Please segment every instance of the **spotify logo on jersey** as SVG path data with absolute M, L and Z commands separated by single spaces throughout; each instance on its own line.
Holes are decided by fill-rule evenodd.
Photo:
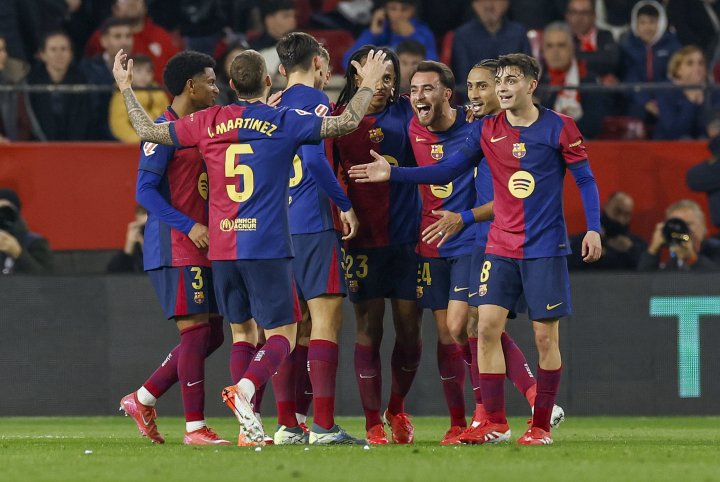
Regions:
M 531 173 L 524 171 L 518 171 L 510 177 L 508 184 L 508 188 L 511 194 L 515 197 L 521 199 L 527 198 L 534 192 L 535 186 L 535 181 Z
M 440 199 L 444 199 L 448 197 L 452 194 L 453 190 L 453 186 L 452 182 L 446 185 L 431 185 L 430 187 L 432 194 L 436 197 Z
M 208 197 L 208 177 L 207 173 L 203 172 L 199 176 L 197 185 L 198 191 L 201 197 L 206 201 Z

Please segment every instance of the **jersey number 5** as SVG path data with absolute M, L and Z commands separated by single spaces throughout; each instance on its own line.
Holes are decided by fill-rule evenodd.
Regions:
M 234 178 L 238 176 L 242 176 L 241 184 L 243 188 L 238 192 L 238 188 L 237 183 L 227 184 L 226 188 L 229 198 L 235 202 L 243 202 L 249 199 L 253 193 L 254 189 L 254 174 L 250 166 L 243 164 L 235 164 L 236 156 L 243 155 L 254 154 L 251 144 L 232 144 L 226 149 L 225 158 L 225 176 L 229 178 Z

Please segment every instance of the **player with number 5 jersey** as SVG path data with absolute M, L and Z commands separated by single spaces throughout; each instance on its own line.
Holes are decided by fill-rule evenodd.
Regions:
M 213 262 L 213 280 L 221 314 L 233 324 L 234 334 L 242 333 L 249 344 L 257 344 L 257 330 L 250 321 L 254 318 L 265 331 L 267 342 L 248 363 L 243 379 L 223 391 L 223 399 L 236 415 L 242 432 L 252 443 L 263 444 L 264 432 L 249 403 L 257 388 L 265 384 L 295 346 L 296 328 L 293 312 L 293 290 L 291 264 L 293 252 L 288 223 L 288 176 L 299 145 L 317 143 L 324 138 L 344 135 L 357 128 L 371 101 L 374 86 L 384 75 L 386 54 L 380 51 L 372 52 L 364 66 L 356 65 L 365 80 L 342 115 L 323 118 L 301 110 L 268 107 L 264 102 L 272 84 L 262 55 L 250 50 L 239 54 L 231 64 L 231 85 L 239 100 L 230 106 L 207 108 L 174 122 L 155 124 L 149 118 L 132 91 L 132 59 L 123 67 L 127 56 L 121 49 L 116 56 L 112 72 L 124 98 L 131 123 L 141 139 L 161 144 L 183 147 L 197 146 L 206 161 L 210 185 L 209 206 L 209 257 Z

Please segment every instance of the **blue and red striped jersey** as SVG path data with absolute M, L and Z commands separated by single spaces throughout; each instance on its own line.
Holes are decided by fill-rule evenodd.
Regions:
M 147 142 L 142 142 L 138 171 L 145 171 L 161 176 L 156 188 L 161 197 L 169 204 L 168 208 L 176 211 L 173 216 L 177 221 L 173 227 L 168 222 L 164 212 L 157 212 L 147 205 L 148 215 L 144 235 L 143 255 L 145 271 L 163 267 L 188 266 L 210 266 L 206 252 L 196 247 L 186 234 L 196 222 L 207 226 L 208 220 L 207 202 L 208 192 L 208 180 L 206 168 L 200 153 L 196 148 L 179 149 Z M 169 108 L 156 122 L 176 121 L 179 116 Z
M 431 132 L 428 128 L 421 125 L 415 116 L 410 122 L 409 131 L 412 148 L 418 166 L 430 166 L 442 163 L 446 156 L 463 146 L 468 135 L 471 125 L 466 120 L 461 110 L 457 112 L 455 122 L 446 132 Z M 439 217 L 431 212 L 442 210 L 461 212 L 471 209 L 475 206 L 476 198 L 473 182 L 473 170 L 465 172 L 449 183 L 442 185 L 419 185 L 422 201 L 422 214 L 420 232 L 438 220 Z M 475 235 L 475 228 L 465 227 L 440 247 L 418 240 L 416 251 L 419 255 L 432 258 L 456 256 L 471 253 Z
M 210 183 L 209 208 L 209 229 L 210 241 L 209 256 L 210 260 L 267 259 L 294 257 L 288 224 L 289 174 L 294 156 L 301 144 L 319 143 L 322 118 L 303 110 L 270 107 L 260 102 L 249 103 L 241 101 L 227 106 L 214 106 L 182 118 L 170 124 L 170 132 L 176 146 L 197 146 L 205 158 Z
M 493 192 L 492 177 L 488 165 L 487 160 L 483 158 L 476 168 L 475 176 L 476 206 L 481 206 L 489 202 L 493 201 Z M 474 227 L 475 233 L 475 240 L 474 245 L 480 247 L 485 247 L 487 243 L 487 239 L 491 222 L 486 220 L 485 222 L 476 223 Z
M 417 242 L 420 213 L 420 204 L 417 186 L 385 183 L 381 184 L 347 182 L 348 194 L 360 223 L 358 235 L 346 244 L 351 248 L 372 248 Z M 390 103 L 383 111 L 366 115 L 362 120 L 358 129 L 347 135 L 332 140 L 333 158 L 346 172 L 351 166 L 372 162 L 371 149 L 382 155 L 392 166 L 416 166 L 408 136 L 408 125 L 414 114 L 408 98 L 402 97 L 396 102 Z M 332 115 L 339 115 L 345 107 L 339 107 Z

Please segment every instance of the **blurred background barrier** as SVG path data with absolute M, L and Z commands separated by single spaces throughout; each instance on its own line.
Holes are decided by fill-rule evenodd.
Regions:
M 561 321 L 561 342 L 565 368 L 558 402 L 569 415 L 661 415 L 720 414 L 720 381 L 717 376 L 720 359 L 720 294 L 716 275 L 647 274 L 572 275 L 574 317 Z M 0 384 L 3 390 L 0 415 L 102 415 L 115 413 L 119 398 L 138 387 L 178 341 L 174 323 L 164 320 L 147 277 L 130 275 L 126 276 L 45 277 L 0 277 Z M 419 373 L 405 406 L 412 415 L 444 415 L 446 411 L 436 364 L 434 325 L 427 314 L 423 328 L 424 353 Z M 343 415 L 362 414 L 353 369 L 354 320 L 351 307 L 345 303 L 336 409 Z M 210 416 L 231 416 L 220 400 L 220 390 L 229 383 L 229 330 L 226 326 L 226 343 L 208 361 L 206 369 L 207 411 Z M 530 323 L 523 317 L 508 323 L 508 330 L 526 354 L 532 370 L 536 372 L 536 357 Z M 178 389 L 174 388 L 157 404 L 161 415 L 182 414 Z M 525 402 L 510 383 L 506 384 L 509 413 L 517 415 L 530 413 Z M 383 360 L 388 360 L 394 337 L 392 325 L 388 320 L 383 347 Z M 389 393 L 389 363 L 383 364 L 384 404 Z M 275 412 L 270 389 L 262 407 L 266 417 Z M 470 389 L 466 380 L 468 408 L 472 407 Z

